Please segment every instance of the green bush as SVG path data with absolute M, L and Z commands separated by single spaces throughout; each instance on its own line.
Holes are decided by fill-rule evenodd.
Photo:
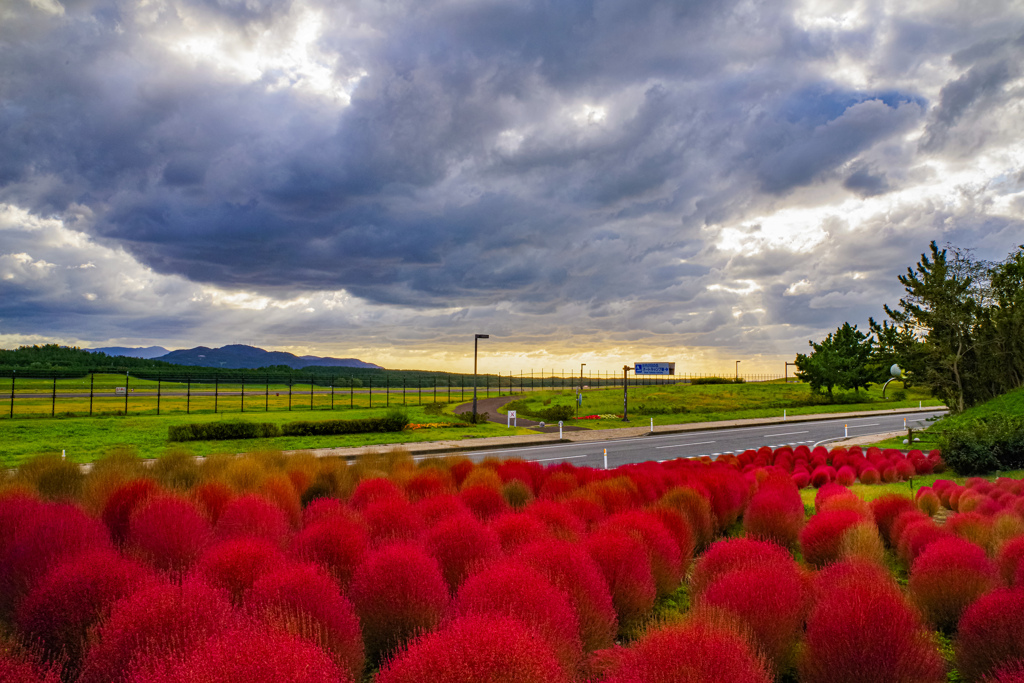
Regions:
M 685 406 L 675 406 L 664 403 L 639 403 L 633 410 L 638 414 L 652 416 L 656 415 L 679 414 L 690 412 Z
M 1024 418 L 996 414 L 948 427 L 940 433 L 939 444 L 944 461 L 957 473 L 964 476 L 976 475 L 1001 470 L 1012 470 L 1024 468 Z
M 575 414 L 575 410 L 572 406 L 558 405 L 553 406 L 530 413 L 530 416 L 535 417 L 548 422 L 566 421 L 574 418 Z
M 237 420 L 203 423 L 195 423 L 170 426 L 168 439 L 173 442 L 217 440 L 227 440 L 257 438 L 270 438 L 282 435 L 281 431 L 276 425 L 269 423 L 260 423 Z
M 439 402 L 434 403 L 429 403 L 424 406 L 424 413 L 428 415 L 441 415 L 443 411 L 447 404 Z
M 522 398 L 509 402 L 504 405 L 506 411 L 515 411 L 527 414 L 529 410 L 528 402 Z
M 692 385 L 712 385 L 725 384 L 744 383 L 745 379 L 739 378 L 707 377 L 697 378 L 691 379 L 689 383 Z
M 903 401 L 907 400 L 907 391 L 903 389 L 898 389 L 900 390 L 895 390 L 892 394 L 892 400 L 897 401 Z
M 476 424 L 489 422 L 489 412 L 478 412 L 474 418 L 472 411 L 466 411 L 455 415 L 462 422 L 470 424 Z

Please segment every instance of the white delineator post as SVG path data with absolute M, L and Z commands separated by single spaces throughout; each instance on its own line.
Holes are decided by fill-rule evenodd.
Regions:
M 560 420 L 559 423 L 559 435 L 560 441 L 562 438 L 562 433 L 563 421 Z
M 604 451 L 604 469 L 607 470 L 608 468 L 608 461 L 607 448 L 605 448 Z
M 654 417 L 650 418 L 650 432 L 652 432 L 653 434 L 654 428 L 653 422 L 653 418 Z
M 847 437 L 848 437 L 848 425 L 844 425 L 844 436 Z

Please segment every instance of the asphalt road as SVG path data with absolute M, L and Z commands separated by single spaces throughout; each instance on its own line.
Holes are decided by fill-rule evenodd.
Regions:
M 804 422 L 787 422 L 761 426 L 727 428 L 661 435 L 657 434 L 633 438 L 489 450 L 465 454 L 477 461 L 491 457 L 504 459 L 513 457 L 545 463 L 570 462 L 576 466 L 605 467 L 604 454 L 607 449 L 608 468 L 634 463 L 706 456 L 715 457 L 728 452 L 737 453 L 762 446 L 805 445 L 809 447 L 855 437 L 902 430 L 906 427 L 925 427 L 929 418 L 944 414 L 944 410 L 931 412 L 919 412 Z

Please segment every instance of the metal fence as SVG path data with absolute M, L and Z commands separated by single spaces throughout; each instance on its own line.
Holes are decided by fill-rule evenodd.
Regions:
M 18 372 L 0 378 L 7 386 L 0 389 L 0 419 L 110 415 L 159 415 L 169 413 L 233 413 L 336 410 L 466 402 L 473 399 L 474 375 L 436 373 L 430 377 L 361 377 L 252 373 L 225 377 L 182 374 L 135 377 L 130 374 L 94 373 L 71 377 L 66 373 Z M 624 380 L 630 387 L 687 383 L 716 376 L 709 374 L 623 377 L 621 373 L 592 371 L 582 375 L 550 371 L 535 371 L 504 374 L 480 374 L 475 379 L 477 395 L 480 399 L 546 390 L 568 390 L 622 387 Z M 738 378 L 749 383 L 784 379 L 776 375 L 743 375 Z

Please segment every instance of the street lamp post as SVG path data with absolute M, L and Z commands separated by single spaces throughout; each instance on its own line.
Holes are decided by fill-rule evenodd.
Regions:
M 477 364 L 478 342 L 481 339 L 485 339 L 489 338 L 489 334 L 475 334 L 474 343 L 474 369 L 473 392 L 473 407 L 472 411 L 473 415 L 473 423 L 476 424 L 477 420 Z
M 579 418 L 579 408 L 581 403 L 582 397 L 584 377 L 583 376 L 583 369 L 587 363 L 581 363 L 580 386 L 580 392 L 577 398 L 577 408 L 576 413 L 577 421 Z
M 737 360 L 735 363 L 736 372 L 735 375 L 735 383 L 738 383 L 738 366 L 741 361 Z
M 628 374 L 627 376 L 628 371 L 632 369 L 627 365 L 623 365 L 624 389 L 624 414 L 623 421 L 628 421 Z

